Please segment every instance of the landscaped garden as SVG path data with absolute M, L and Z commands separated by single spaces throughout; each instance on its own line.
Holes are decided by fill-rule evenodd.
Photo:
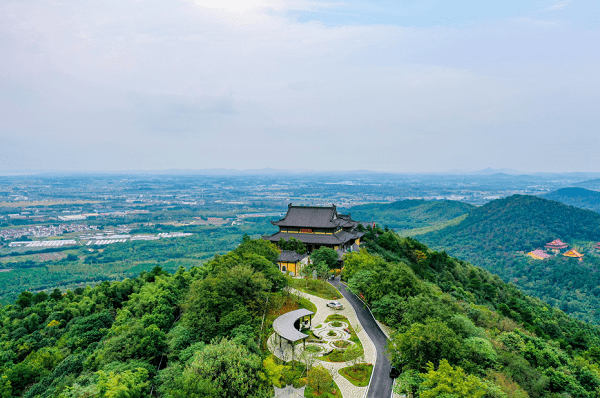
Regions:
M 346 367 L 339 370 L 339 373 L 343 376 L 355 386 L 363 387 L 368 385 L 373 369 L 373 364 L 360 363 L 352 366 Z
M 336 337 L 347 336 L 332 342 L 333 346 L 337 348 L 328 354 L 321 357 L 319 359 L 331 362 L 341 362 L 352 361 L 364 355 L 364 352 L 362 344 L 359 339 L 356 332 L 346 317 L 339 314 L 332 314 L 326 318 L 325 323 L 329 323 L 330 326 L 340 328 L 347 324 L 347 328 L 336 330 L 330 330 L 326 333 L 328 337 L 338 336 Z

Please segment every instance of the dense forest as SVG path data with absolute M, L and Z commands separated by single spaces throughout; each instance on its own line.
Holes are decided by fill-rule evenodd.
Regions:
M 378 319 L 394 329 L 388 348 L 392 362 L 401 372 L 399 391 L 424 398 L 435 397 L 600 397 L 600 329 L 587 323 L 573 319 L 563 312 L 524 294 L 513 285 L 502 282 L 498 276 L 441 252 L 437 252 L 411 238 L 403 238 L 394 232 L 368 228 L 364 241 L 366 250 L 347 254 L 342 275 L 352 290 L 361 296 Z
M 446 200 L 440 201 L 410 200 L 403 200 L 391 203 L 377 203 L 354 206 L 349 209 L 353 219 L 367 223 L 370 222 L 376 222 L 381 225 L 385 225 L 397 231 L 435 226 L 464 215 L 470 211 L 476 206 L 466 203 Z
M 600 313 L 596 310 L 600 305 L 600 257 L 592 246 L 600 240 L 600 214 L 537 197 L 516 195 L 503 199 L 496 200 L 472 210 L 464 221 L 456 225 L 419 236 L 420 240 L 438 250 L 445 250 L 450 254 L 488 270 L 515 284 L 529 294 L 539 297 L 577 317 L 600 324 Z M 561 239 L 585 255 L 583 262 L 559 256 L 543 261 L 530 259 L 523 254 L 541 247 L 555 239 Z
M 217 256 L 201 267 L 193 267 L 187 272 L 182 266 L 175 273 L 168 273 L 158 267 L 135 278 L 117 282 L 103 282 L 94 287 L 80 288 L 64 293 L 57 289 L 50 292 L 22 292 L 14 304 L 0 308 L 2 327 L 0 335 L 0 397 L 150 397 L 272 397 L 272 387 L 263 364 L 264 354 L 261 348 L 267 329 L 261 329 L 262 319 L 277 296 L 281 296 L 287 281 L 274 263 L 279 253 L 269 242 L 246 238 L 235 250 L 223 256 Z
M 151 241 L 133 241 L 118 243 L 96 248 L 92 246 L 53 248 L 24 252 L 14 252 L 3 258 L 0 268 L 11 269 L 6 272 L 0 272 L 0 303 L 12 302 L 21 291 L 60 288 L 74 289 L 82 285 L 133 277 L 144 271 L 149 271 L 157 265 L 168 271 L 175 271 L 181 266 L 188 268 L 199 265 L 216 254 L 223 254 L 235 248 L 244 234 L 256 237 L 274 229 L 267 218 L 255 218 L 252 223 L 232 226 L 204 226 L 200 225 L 178 226 L 159 224 L 136 229 L 131 233 L 191 232 L 192 236 L 180 238 L 169 238 Z
M 134 278 L 64 291 L 22 292 L 14 303 L 0 308 L 0 397 L 89 397 L 138 398 L 154 396 L 167 398 L 200 397 L 272 397 L 274 384 L 286 385 L 286 369 L 265 349 L 275 315 L 301 307 L 311 308 L 286 289 L 290 282 L 275 266 L 279 251 L 269 242 L 245 237 L 232 252 L 214 257 L 202 265 L 168 272 L 156 266 Z M 368 303 L 376 317 L 394 330 L 388 348 L 393 363 L 401 372 L 399 389 L 419 397 L 553 398 L 566 397 L 600 397 L 600 328 L 575 319 L 508 284 L 495 275 L 386 229 L 367 227 L 363 250 L 347 254 L 342 274 L 348 285 Z M 296 382 L 302 367 L 298 363 L 294 375 Z
M 600 192 L 593 191 L 582 188 L 573 187 L 571 188 L 563 188 L 541 196 L 547 199 L 556 201 L 579 208 L 600 212 Z

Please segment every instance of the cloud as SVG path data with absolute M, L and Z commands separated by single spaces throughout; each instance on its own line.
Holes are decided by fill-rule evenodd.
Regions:
M 497 166 L 530 169 L 530 164 L 566 168 L 595 163 L 594 145 L 578 145 L 564 141 L 565 131 L 577 131 L 582 144 L 600 120 L 596 107 L 600 97 L 599 55 L 591 50 L 596 40 L 585 32 L 568 30 L 567 24 L 548 23 L 542 18 L 478 24 L 462 28 L 350 24 L 329 25 L 315 20 L 303 22 L 286 11 L 321 6 L 317 3 L 284 3 L 280 11 L 264 3 L 213 3 L 110 0 L 103 2 L 81 0 L 56 3 L 6 1 L 0 11 L 0 57 L 5 61 L 0 68 L 0 108 L 11 122 L 5 124 L 7 164 L 22 168 L 131 169 L 232 167 L 239 168 L 276 167 L 327 169 L 361 168 L 387 170 L 437 170 Z
M 565 8 L 570 5 L 573 1 L 574 0 L 554 0 L 555 2 L 554 4 L 544 9 L 544 11 L 554 11 L 561 10 Z

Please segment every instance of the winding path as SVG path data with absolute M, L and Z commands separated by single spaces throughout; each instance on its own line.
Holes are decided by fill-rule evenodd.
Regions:
M 353 307 L 357 317 L 364 330 L 368 335 L 375 346 L 377 353 L 377 360 L 374 368 L 370 385 L 367 396 L 367 398 L 384 398 L 391 397 L 393 380 L 389 376 L 391 365 L 385 351 L 385 347 L 387 343 L 387 337 L 380 328 L 369 310 L 363 306 L 363 302 L 342 283 L 337 278 L 330 283 L 336 287 L 344 297 Z

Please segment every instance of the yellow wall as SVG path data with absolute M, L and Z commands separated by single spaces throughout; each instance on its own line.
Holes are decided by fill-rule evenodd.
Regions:
M 283 266 L 287 267 L 286 268 L 286 272 L 293 272 L 295 276 L 297 272 L 297 265 L 296 263 L 284 262 L 280 262 L 278 263 L 281 271 Z

